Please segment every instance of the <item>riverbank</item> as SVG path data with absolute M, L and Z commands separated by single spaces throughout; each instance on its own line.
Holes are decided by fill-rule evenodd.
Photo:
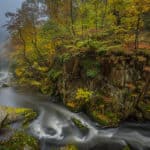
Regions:
M 45 80 L 46 86 L 42 82 L 36 81 L 26 82 L 26 78 L 24 81 L 25 85 L 29 86 L 36 89 L 40 89 L 40 91 L 45 93 L 47 89 L 52 96 L 57 96 L 63 103 L 66 106 L 71 110 L 76 112 L 83 111 L 90 116 L 101 125 L 106 126 L 113 127 L 117 126 L 120 122 L 128 119 L 129 118 L 133 118 L 136 120 L 150 120 L 150 88 L 149 84 L 150 80 L 149 78 L 150 74 L 150 54 L 148 49 L 144 49 L 133 51 L 128 51 L 126 50 L 113 48 L 112 50 L 106 51 L 95 51 L 91 50 L 81 51 L 77 53 L 68 52 L 58 53 L 53 65 L 48 72 L 48 78 L 43 78 L 42 81 Z M 22 74 L 17 75 L 16 73 L 16 78 L 22 85 Z
M 112 146 L 116 148 L 115 150 L 121 150 L 125 147 L 129 145 L 130 149 L 140 150 L 141 147 L 145 150 L 150 148 L 149 130 L 150 130 L 149 122 L 144 123 L 135 121 L 127 122 L 123 122 L 116 128 L 103 128 L 93 121 L 84 113 L 74 113 L 70 111 L 63 106 L 56 103 L 52 103 L 53 98 L 46 97 L 36 93 L 18 89 L 13 89 L 12 87 L 0 88 L 0 104 L 9 106 L 15 108 L 29 108 L 38 112 L 38 117 L 29 124 L 29 128 L 27 127 L 26 133 L 28 133 L 37 139 L 38 139 L 40 146 L 40 150 L 49 150 L 49 148 L 56 148 L 54 149 L 64 148 L 68 145 L 67 147 L 72 147 L 72 145 L 76 145 L 79 150 L 86 149 L 86 150 L 105 149 L 107 144 L 108 149 L 112 150 Z

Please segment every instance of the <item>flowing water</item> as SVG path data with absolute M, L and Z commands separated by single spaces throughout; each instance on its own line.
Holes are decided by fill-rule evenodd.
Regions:
M 39 112 L 38 118 L 30 124 L 28 132 L 39 139 L 41 144 L 41 150 L 49 150 L 50 147 L 56 147 L 60 145 L 71 144 L 69 143 L 77 144 L 81 150 L 91 149 L 92 150 L 122 150 L 123 147 L 128 144 L 133 150 L 150 150 L 150 123 L 141 123 L 133 122 L 131 123 L 127 122 L 123 123 L 117 128 L 113 128 L 105 129 L 101 128 L 98 124 L 90 120 L 85 114 L 81 113 L 73 113 L 68 110 L 63 106 L 59 104 L 54 103 L 52 98 L 50 98 L 47 96 L 43 96 L 37 93 L 29 92 L 29 90 L 20 90 L 19 88 L 7 87 L 1 87 L 5 83 L 7 83 L 11 75 L 7 70 L 7 65 L 1 64 L 0 79 L 0 105 L 12 106 L 17 107 L 25 107 L 32 108 L 38 112 Z M 21 0 L 12 0 L 6 0 L 0 3 L 0 19 L 5 21 L 0 23 L 3 24 L 6 20 L 3 14 L 7 11 L 13 11 L 21 5 Z M 0 36 L 1 50 L 3 44 L 7 39 L 8 34 L 5 29 L 0 28 Z M 72 118 L 76 118 L 82 122 L 87 128 L 86 130 L 81 130 L 73 123 Z M 3 61 L 2 57 L 0 62 L 4 62 Z
M 99 150 L 121 150 L 125 145 L 129 144 L 133 150 L 150 150 L 150 123 L 124 123 L 117 128 L 103 129 L 94 122 L 90 120 L 87 116 L 82 113 L 73 113 L 68 110 L 63 106 L 52 102 L 53 99 L 49 99 L 49 97 L 40 95 L 36 93 L 33 93 L 10 87 L 5 88 L 0 88 L 0 104 L 2 105 L 20 107 L 25 107 L 32 108 L 38 112 L 39 112 L 38 118 L 30 124 L 28 132 L 33 135 L 39 139 L 41 143 L 41 150 L 48 150 L 52 146 L 64 145 L 71 143 L 77 144 L 80 148 L 84 150 L 88 149 Z M 81 130 L 72 122 L 72 118 L 77 118 L 87 127 L 86 131 Z

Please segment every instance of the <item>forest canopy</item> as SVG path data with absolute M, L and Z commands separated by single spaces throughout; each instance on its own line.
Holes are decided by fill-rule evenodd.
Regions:
M 37 87 L 41 88 L 43 92 L 48 90 L 51 81 L 56 79 L 61 73 L 60 69 L 55 70 L 52 67 L 56 60 L 61 63 L 65 63 L 72 56 L 89 50 L 95 51 L 97 54 L 113 50 L 122 50 L 131 51 L 149 47 L 149 42 L 147 36 L 148 31 L 150 30 L 149 23 L 150 4 L 149 0 L 25 0 L 20 9 L 18 9 L 16 13 L 9 12 L 5 15 L 9 18 L 7 28 L 11 35 L 11 41 L 13 49 L 11 68 L 15 68 L 14 74 L 18 78 L 20 83 L 29 83 Z

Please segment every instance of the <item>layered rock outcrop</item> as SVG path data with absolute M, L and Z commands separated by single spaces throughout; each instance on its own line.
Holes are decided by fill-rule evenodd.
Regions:
M 76 111 L 84 110 L 93 117 L 97 121 L 104 125 L 116 125 L 122 120 L 132 117 L 139 119 L 145 120 L 150 119 L 150 55 L 149 51 L 146 52 L 141 50 L 141 51 L 132 52 L 112 51 L 108 53 L 102 53 L 98 54 L 92 51 L 87 51 L 73 56 L 60 66 L 57 62 L 54 66 L 55 70 L 56 69 L 61 67 L 62 73 L 54 83 L 53 85 L 55 88 L 56 94 L 60 95 L 64 102 L 64 104 L 73 110 Z

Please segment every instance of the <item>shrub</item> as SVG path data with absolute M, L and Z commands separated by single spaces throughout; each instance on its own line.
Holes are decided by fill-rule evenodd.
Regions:
M 93 95 L 93 91 L 86 90 L 81 88 L 79 88 L 78 90 L 77 88 L 75 99 L 81 101 L 79 100 L 83 100 L 83 102 L 88 102 L 89 101 L 91 96 Z
M 107 46 L 104 46 L 100 47 L 97 51 L 97 52 L 99 55 L 103 55 L 106 54 L 106 53 L 108 50 Z
M 53 80 L 54 81 L 56 81 L 62 73 L 62 71 L 53 69 L 51 69 L 48 73 L 49 78 Z
M 90 42 L 90 48 L 96 50 L 101 46 L 101 42 L 93 40 Z
M 113 51 L 114 50 L 115 51 L 119 51 L 123 49 L 122 47 L 123 46 L 119 44 L 117 45 L 110 46 L 109 45 L 108 50 Z
M 90 59 L 87 59 L 83 60 L 82 64 L 85 70 L 96 68 L 99 68 L 100 67 L 100 63 L 98 61 Z
M 40 87 L 41 85 L 42 84 L 38 81 L 34 80 L 30 80 L 30 84 L 35 87 Z
M 83 40 L 85 41 L 81 41 L 77 42 L 76 46 L 78 47 L 76 48 L 89 47 L 89 42 L 92 40 Z
M 58 57 L 60 63 L 65 63 L 70 60 L 71 56 L 71 54 L 67 53 L 65 53 L 63 54 Z
M 86 73 L 87 77 L 91 78 L 95 78 L 97 76 L 98 72 L 98 70 L 96 69 L 89 69 L 89 71 L 88 69 Z

